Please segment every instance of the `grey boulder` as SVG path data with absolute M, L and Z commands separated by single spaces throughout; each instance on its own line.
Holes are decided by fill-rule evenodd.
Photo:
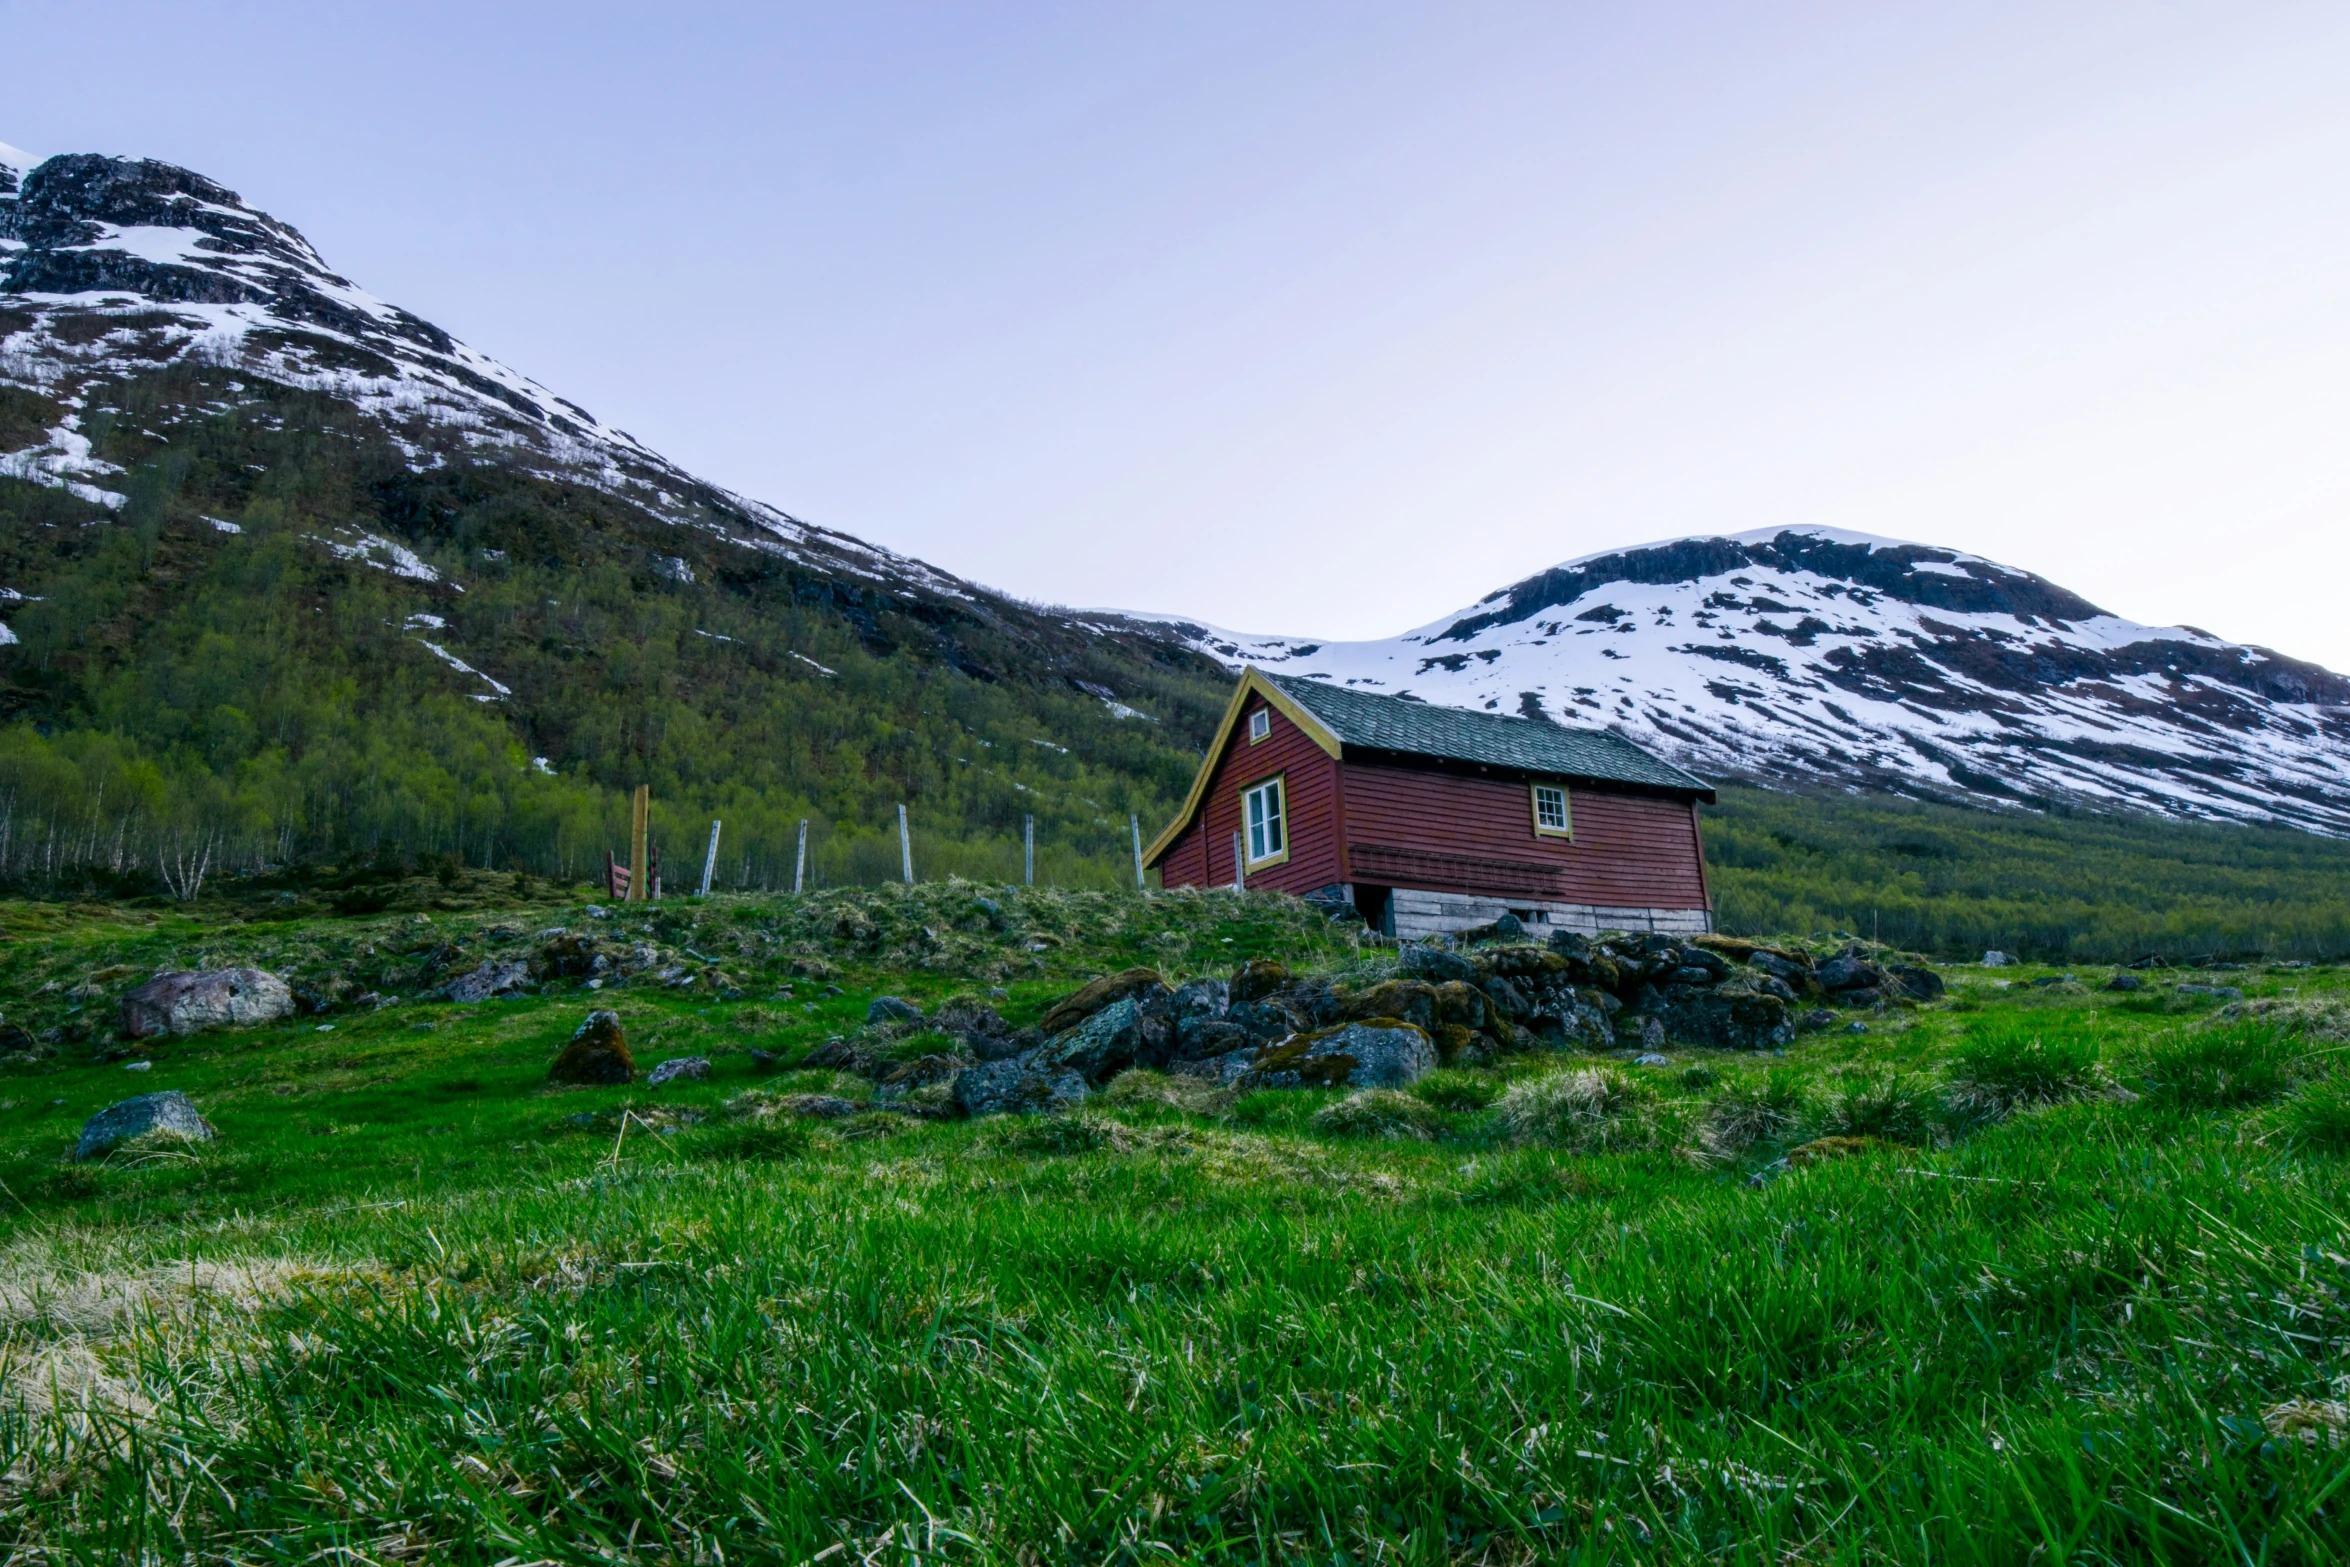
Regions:
M 646 1078 L 646 1086 L 656 1088 L 677 1080 L 701 1081 L 707 1079 L 711 1063 L 703 1057 L 684 1057 L 664 1060 L 653 1068 Z
M 1170 1015 L 1180 1024 L 1197 1019 L 1210 1021 L 1221 1019 L 1230 1007 L 1229 982 L 1213 978 L 1196 978 L 1185 983 L 1174 991 L 1169 1007 Z
M 216 1134 L 184 1093 L 172 1090 L 133 1097 L 90 1116 L 82 1128 L 73 1156 L 78 1161 L 98 1157 L 131 1140 L 153 1133 L 191 1141 L 210 1141 Z
M 1029 1055 L 1038 1070 L 1048 1075 L 1071 1071 L 1089 1083 L 1101 1083 L 1133 1063 L 1143 1042 L 1143 1019 L 1137 1002 L 1130 996 L 1101 1009 L 1073 1028 L 1046 1042 Z
M 882 996 L 875 999 L 869 1006 L 866 1018 L 867 1025 L 895 1023 L 920 1023 L 924 1016 L 917 1007 L 899 997 Z
M 485 963 L 452 981 L 448 987 L 449 1001 L 470 1005 L 496 997 L 519 994 L 531 981 L 528 963 L 518 959 Z
M 166 973 L 125 994 L 119 1006 L 122 1031 L 135 1039 L 166 1033 L 185 1036 L 207 1028 L 252 1026 L 290 1016 L 296 1007 L 289 987 L 274 975 L 252 968 Z
M 1847 991 L 1880 986 L 1882 978 L 1881 971 L 1856 953 L 1848 952 L 1829 960 L 1818 967 L 1816 977 L 1823 988 L 1831 992 Z
M 1458 981 L 1474 984 L 1478 978 L 1476 963 L 1461 955 L 1444 949 L 1417 944 L 1403 946 L 1400 966 L 1407 975 L 1434 984 Z
M 1894 965 L 1886 971 L 1899 989 L 1915 1000 L 1927 1002 L 1941 998 L 1945 993 L 1946 987 L 1940 976 L 1933 969 L 1918 965 Z
M 952 1092 L 954 1103 L 972 1118 L 1011 1113 L 1042 1113 L 1071 1108 L 1084 1101 L 1089 1091 L 1083 1078 L 1073 1071 L 1040 1066 L 1032 1056 L 988 1063 L 965 1069 L 954 1079 Z
M 1220 1058 L 1181 1064 L 1177 1070 L 1185 1075 L 1209 1077 L 1225 1085 L 1258 1088 L 1301 1087 L 1406 1088 L 1437 1066 L 1434 1044 L 1419 1028 L 1408 1024 L 1355 1023 L 1323 1034 L 1291 1039 L 1272 1046 L 1242 1050 Z

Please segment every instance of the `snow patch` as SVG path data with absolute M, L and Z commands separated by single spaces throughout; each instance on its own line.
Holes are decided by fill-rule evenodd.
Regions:
M 443 647 L 426 639 L 418 638 L 418 642 L 458 672 L 474 676 L 492 687 L 497 696 L 475 696 L 476 701 L 489 701 L 511 694 L 511 688 L 475 668 Z

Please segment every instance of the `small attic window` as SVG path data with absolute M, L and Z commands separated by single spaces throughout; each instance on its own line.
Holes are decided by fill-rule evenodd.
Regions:
M 1249 740 L 1252 744 L 1268 739 L 1270 732 L 1270 710 L 1265 708 L 1258 708 L 1249 717 L 1248 732 Z

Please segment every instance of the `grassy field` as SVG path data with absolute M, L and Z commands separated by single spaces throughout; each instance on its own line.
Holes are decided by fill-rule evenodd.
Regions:
M 481 879 L 420 910 L 297 920 L 0 904 L 0 1012 L 39 1043 L 1 1071 L 0 1537 L 21 1562 L 735 1562 L 2336 1561 L 2350 1553 L 2350 1179 L 2350 984 L 2326 967 L 2157 973 L 2134 995 L 2099 990 L 2111 970 L 1948 968 L 1946 1001 L 1867 1014 L 1772 1057 L 1670 1049 L 1666 1066 L 1544 1054 L 1426 1078 L 1411 1096 L 1223 1092 L 1133 1073 L 1072 1117 L 964 1123 L 873 1112 L 818 1123 L 763 1111 L 794 1091 L 869 1096 L 864 1080 L 790 1064 L 860 1022 L 871 997 L 986 991 L 1019 1023 L 1087 977 L 1144 960 L 1177 977 L 1273 955 L 1300 967 L 1374 969 L 1389 961 L 1283 899 L 923 889 L 677 905 L 615 923 Z M 262 961 L 330 1010 L 265 1028 L 129 1049 L 108 1026 L 114 997 L 159 966 Z M 655 954 L 637 982 L 459 1006 L 424 999 L 441 974 L 559 926 L 616 932 Z M 711 1078 L 668 1088 L 550 1088 L 545 1064 L 593 1004 L 617 1007 L 640 1061 L 708 1055 Z M 131 1092 L 185 1089 L 221 1133 L 213 1143 L 65 1159 L 83 1117 Z M 2242 1003 L 2176 986 L 2236 985 Z

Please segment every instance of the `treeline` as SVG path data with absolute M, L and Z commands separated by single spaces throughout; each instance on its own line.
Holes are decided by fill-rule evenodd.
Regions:
M 1017 879 L 1023 818 L 1034 816 L 1040 879 L 1073 886 L 1132 885 L 1131 816 L 1153 828 L 1180 799 L 1228 684 L 1206 666 L 1158 665 L 1100 637 L 1049 657 L 982 614 L 940 631 L 883 586 L 864 589 L 655 520 L 611 496 L 485 464 L 412 472 L 402 453 L 337 403 L 281 390 L 196 420 L 185 408 L 226 394 L 177 374 L 129 388 L 88 422 L 101 453 L 125 464 L 129 504 L 112 514 L 53 489 L 0 479 L 0 587 L 24 598 L 0 606 L 14 640 L 0 655 L 0 880 L 20 890 L 181 890 L 194 875 L 394 854 L 586 880 L 627 843 L 629 789 L 649 783 L 668 884 L 698 881 L 710 820 L 724 820 L 718 886 L 788 887 L 804 818 L 815 884 L 875 883 L 900 874 L 895 809 L 909 807 L 918 874 Z M 411 549 L 441 581 L 355 554 L 369 534 Z M 693 580 L 647 567 L 656 550 L 684 557 Z M 1148 717 L 1120 717 L 1089 685 Z M 168 450 L 139 432 L 169 428 Z
M 1719 805 L 1705 811 L 1706 846 L 1719 926 L 1736 933 L 1844 931 L 1947 957 L 1976 957 L 1990 948 L 2052 961 L 2110 962 L 2234 953 L 2306 958 L 2350 957 L 2350 843 L 2294 831 L 2067 812 L 2032 814 L 1887 799 L 1724 788 Z

